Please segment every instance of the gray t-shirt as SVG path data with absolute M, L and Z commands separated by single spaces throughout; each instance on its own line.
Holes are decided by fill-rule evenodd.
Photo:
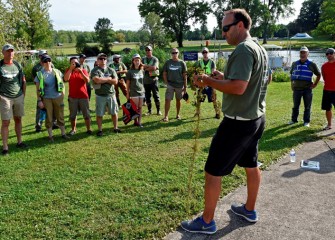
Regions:
M 117 74 L 113 68 L 107 67 L 104 69 L 97 66 L 98 67 L 94 67 L 91 71 L 90 76 L 92 83 L 94 82 L 93 79 L 95 77 L 107 77 L 111 76 L 113 78 L 118 79 Z M 95 89 L 95 94 L 97 95 L 104 96 L 115 93 L 114 85 L 112 84 L 107 83 L 103 83 L 99 88 Z
M 145 92 L 144 85 L 144 70 L 129 69 L 126 75 L 126 80 L 128 81 L 129 79 L 130 83 L 130 97 L 144 97 Z
M 159 61 L 156 57 L 152 56 L 153 57 L 149 59 L 149 58 L 145 56 L 145 57 L 142 58 L 142 62 L 143 64 L 157 67 L 157 71 L 159 67 Z M 144 84 L 149 84 L 153 83 L 153 82 L 158 80 L 158 76 L 151 76 L 149 75 L 149 71 L 145 71 L 144 82 Z
M 248 38 L 238 45 L 231 55 L 225 67 L 224 73 L 225 79 L 236 80 L 243 80 L 248 82 L 248 85 L 243 95 L 229 94 L 223 93 L 222 107 L 222 111 L 229 116 L 237 116 L 249 119 L 255 119 L 261 116 L 265 113 L 265 99 L 268 82 L 268 56 L 266 50 L 262 47 L 254 40 Z
M 166 72 L 167 72 L 167 81 L 170 86 L 177 88 L 182 88 L 184 85 L 183 72 L 184 74 L 187 70 L 186 63 L 183 61 L 182 60 L 174 61 L 171 59 L 170 59 L 164 64 L 163 71 Z
M 45 70 L 43 67 L 41 71 L 44 77 L 44 94 L 43 98 L 47 98 L 54 99 L 59 97 L 60 95 L 61 97 L 62 92 L 58 92 L 57 89 L 57 82 L 56 77 L 54 71 L 54 69 L 50 72 L 45 71 Z M 35 83 L 39 83 L 40 82 L 37 76 L 36 76 L 34 80 Z M 63 78 L 63 74 L 59 71 L 58 72 L 61 78 Z

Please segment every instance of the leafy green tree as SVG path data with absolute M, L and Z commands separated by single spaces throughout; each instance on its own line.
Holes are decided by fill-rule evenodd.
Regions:
M 116 32 L 115 35 L 115 40 L 119 42 L 125 42 L 126 37 L 124 33 L 120 32 Z
M 221 25 L 221 21 L 223 16 L 223 12 L 230 9 L 235 8 L 244 8 L 249 14 L 253 22 L 253 26 L 251 30 L 251 34 L 256 36 L 263 35 L 263 43 L 267 43 L 268 35 L 272 35 L 273 31 L 276 30 L 274 26 L 277 20 L 281 17 L 287 17 L 291 15 L 294 11 L 291 6 L 294 0 L 252 0 L 254 1 L 246 0 L 213 0 L 212 3 L 214 9 L 214 13 L 217 19 L 219 27 Z
M 324 0 L 324 1 L 321 7 L 321 21 L 318 25 L 316 29 L 312 32 L 313 34 L 327 36 L 335 40 L 335 1 L 333 0 Z
M 7 4 L 9 7 L 9 11 L 11 15 L 12 22 L 15 23 L 15 27 L 16 31 L 15 36 L 17 38 L 22 38 L 26 41 L 29 48 L 33 49 L 52 45 L 52 26 L 51 21 L 49 15 L 49 11 L 50 5 L 48 0 L 8 0 Z
M 191 20 L 194 23 L 203 23 L 207 21 L 207 16 L 210 12 L 210 8 L 208 3 L 203 1 L 197 0 L 142 0 L 138 7 L 141 17 L 145 17 L 151 12 L 156 13 L 162 20 L 162 24 L 167 32 L 167 33 L 171 35 L 172 39 L 177 41 L 179 47 L 183 47 L 183 41 L 185 32 L 190 29 L 189 21 Z
M 152 12 L 150 12 L 144 19 L 144 23 L 141 29 L 142 30 L 148 32 L 146 39 L 141 39 L 142 44 L 145 45 L 152 45 L 153 47 L 157 46 L 161 48 L 167 46 L 169 43 L 169 38 L 165 32 L 161 23 L 161 21 L 160 17 L 156 14 Z
M 298 32 L 309 32 L 312 30 L 316 29 L 321 20 L 320 18 L 321 12 L 321 6 L 324 1 L 325 0 L 305 0 L 302 4 L 302 6 L 300 10 L 300 13 L 297 19 L 297 23 L 298 23 L 300 27 L 300 31 Z
M 111 45 L 112 40 L 113 42 L 113 37 L 114 33 L 112 27 L 114 26 L 108 18 L 99 18 L 94 28 L 97 36 L 97 40 L 100 44 L 102 52 L 108 54 L 112 51 L 110 49 Z
M 76 52 L 78 53 L 82 53 L 84 48 L 88 46 L 87 43 L 87 42 L 86 38 L 84 34 L 80 34 L 82 35 L 78 35 L 76 39 Z

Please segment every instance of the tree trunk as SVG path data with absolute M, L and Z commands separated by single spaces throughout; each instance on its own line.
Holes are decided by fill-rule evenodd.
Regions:
M 265 23 L 264 27 L 263 38 L 263 44 L 267 44 L 267 25 L 269 24 Z
M 178 48 L 184 47 L 183 46 L 183 33 L 180 31 L 181 32 L 177 33 L 177 38 Z

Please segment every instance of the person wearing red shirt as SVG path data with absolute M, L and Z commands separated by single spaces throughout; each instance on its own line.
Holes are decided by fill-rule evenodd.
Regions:
M 70 135 L 74 135 L 76 132 L 76 121 L 78 110 L 80 109 L 84 117 L 85 123 L 87 130 L 87 134 L 91 135 L 92 133 L 91 126 L 91 122 L 89 108 L 89 98 L 87 90 L 87 84 L 89 81 L 89 76 L 86 70 L 81 67 L 77 57 L 70 57 L 70 66 L 67 70 L 64 76 L 64 81 L 69 81 L 69 100 L 70 118 L 72 130 L 70 131 Z
M 335 106 L 335 57 L 334 55 L 335 49 L 332 48 L 328 48 L 326 52 L 326 56 L 328 60 L 328 61 L 323 64 L 321 68 L 321 72 L 324 80 L 324 85 L 322 101 L 322 110 L 323 110 L 327 111 L 325 113 L 327 121 L 327 126 L 322 130 L 328 130 L 332 128 L 332 105 Z

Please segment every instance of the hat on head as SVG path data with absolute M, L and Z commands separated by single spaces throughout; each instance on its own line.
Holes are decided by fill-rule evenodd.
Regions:
M 46 50 L 45 50 L 39 50 L 38 55 L 40 56 L 48 53 L 47 52 Z
M 49 59 L 52 60 L 50 56 L 46 54 L 44 55 L 42 55 L 41 61 L 43 62 Z
M 326 52 L 327 55 L 329 53 L 334 54 L 335 50 L 334 48 L 328 48 Z
M 302 51 L 309 52 L 309 50 L 306 46 L 302 46 L 300 50 L 300 53 Z
M 150 49 L 148 50 L 152 51 L 152 47 L 149 45 L 144 48 L 146 49 Z
M 86 58 L 86 55 L 85 54 L 81 54 L 80 53 L 79 58 Z
M 206 47 L 205 46 L 202 50 L 202 52 L 207 51 L 205 52 L 209 52 L 209 49 Z
M 132 57 L 132 59 L 139 58 L 141 58 L 139 54 L 134 54 Z
M 108 56 L 104 53 L 99 53 L 97 56 L 97 58 L 104 57 L 108 58 L 106 57 Z
M 113 55 L 113 60 L 116 59 L 121 58 L 121 55 L 120 55 L 117 54 Z
M 6 51 L 12 49 L 10 50 L 14 50 L 14 46 L 10 44 L 6 44 L 2 47 L 2 51 Z

